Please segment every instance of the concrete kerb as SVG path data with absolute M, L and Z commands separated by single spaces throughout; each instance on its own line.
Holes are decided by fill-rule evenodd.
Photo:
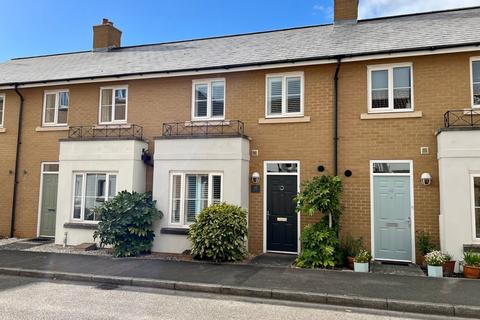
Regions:
M 458 305 L 418 302 L 353 296 L 291 291 L 281 290 L 231 286 L 163 280 L 109 276 L 104 276 L 63 272 L 59 272 L 14 268 L 0 268 L 0 274 L 5 275 L 31 277 L 37 278 L 112 284 L 116 285 L 146 287 L 164 289 L 210 293 L 261 298 L 267 298 L 279 300 L 313 303 L 363 308 L 378 309 L 383 310 L 425 314 L 477 318 L 480 313 L 480 307 Z

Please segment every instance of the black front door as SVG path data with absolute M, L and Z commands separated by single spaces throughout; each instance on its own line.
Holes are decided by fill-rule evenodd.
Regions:
M 294 198 L 297 194 L 297 175 L 268 175 L 267 180 L 267 250 L 272 251 L 297 252 L 298 237 L 297 234 L 297 223 L 298 225 L 297 214 L 295 211 L 296 205 Z

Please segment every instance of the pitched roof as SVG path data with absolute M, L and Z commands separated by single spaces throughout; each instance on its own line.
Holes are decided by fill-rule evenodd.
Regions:
M 416 50 L 431 47 L 448 47 L 474 45 L 480 45 L 480 7 L 362 20 L 354 25 L 322 25 L 220 37 L 116 48 L 109 51 L 90 51 L 15 59 L 0 64 L 0 84 L 43 82 L 72 79 L 91 78 L 145 73 L 211 69 L 303 60 L 332 58 L 341 55 L 350 56 Z

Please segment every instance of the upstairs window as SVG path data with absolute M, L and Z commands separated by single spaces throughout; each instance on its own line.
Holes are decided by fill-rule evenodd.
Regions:
M 392 112 L 413 111 L 413 103 L 412 68 L 411 64 L 401 64 L 403 65 L 380 66 L 375 66 L 369 67 L 368 75 L 369 97 L 369 112 Z
M 5 95 L 1 94 L 0 95 L 0 128 L 3 128 L 4 126 L 4 122 L 5 104 Z
M 100 109 L 99 124 L 105 124 L 126 123 L 127 119 L 127 111 L 128 91 L 126 87 L 108 87 L 104 88 L 101 88 Z
M 69 90 L 58 90 L 56 91 L 46 91 L 44 97 L 43 126 L 66 126 L 68 121 L 69 99 Z
M 192 120 L 223 120 L 225 112 L 225 79 L 212 79 L 210 80 L 197 80 L 193 81 L 193 97 Z
M 476 59 L 478 60 L 472 60 L 472 104 L 474 108 L 480 108 L 480 58 Z
M 303 116 L 303 74 L 299 73 L 294 74 L 274 75 L 267 75 L 267 96 L 266 117 L 282 117 Z
M 170 205 L 170 223 L 174 225 L 187 226 L 194 222 L 198 214 L 205 208 L 212 204 L 218 203 L 222 203 L 222 175 L 218 173 L 172 173 L 171 178 Z

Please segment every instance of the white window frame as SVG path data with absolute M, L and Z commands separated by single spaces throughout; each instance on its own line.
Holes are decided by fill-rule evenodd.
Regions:
M 288 73 L 283 73 L 267 74 L 265 80 L 265 118 L 281 118 L 300 117 L 304 117 L 304 72 L 286 72 Z M 280 77 L 282 78 L 282 110 L 281 114 L 269 114 L 269 78 L 278 78 Z M 294 77 L 300 77 L 300 83 L 301 81 L 300 90 L 300 112 L 287 112 L 287 78 L 291 78 Z
M 101 172 L 89 171 L 85 172 L 73 172 L 72 186 L 71 205 L 71 217 L 72 221 L 77 222 L 97 224 L 100 221 L 96 220 L 84 220 L 85 210 L 85 206 L 86 188 L 87 184 L 86 182 L 86 178 L 88 174 L 95 174 L 97 175 L 102 174 L 106 174 L 106 198 L 108 198 L 109 186 L 109 180 L 110 175 L 116 175 L 116 186 L 115 195 L 119 194 L 118 193 L 118 172 Z M 81 207 L 80 218 L 74 218 L 75 200 L 75 184 L 76 176 L 81 176 L 79 175 L 83 176 L 82 181 L 82 196 Z
M 0 117 L 0 128 L 4 128 L 5 111 L 6 101 L 6 95 L 4 94 L 0 94 L 0 98 L 3 98 L 3 103 L 0 107 L 2 110 L 2 117 Z
M 68 126 L 68 119 L 69 115 L 70 107 L 70 94 L 69 89 L 59 89 L 57 90 L 45 90 L 44 92 L 43 103 L 42 124 L 43 127 L 64 127 Z M 61 93 L 64 92 L 68 93 L 69 97 L 69 103 L 67 117 L 67 122 L 59 124 L 58 122 L 59 100 L 59 94 Z M 45 122 L 46 110 L 47 99 L 47 95 L 52 95 L 50 94 L 55 94 L 55 105 L 54 122 L 50 123 Z
M 480 239 L 476 235 L 476 229 L 475 208 L 475 200 L 474 179 L 476 178 L 480 178 L 480 173 L 475 173 L 477 174 L 470 174 L 470 182 L 471 196 L 472 226 L 472 241 L 476 243 L 480 243 Z
M 209 79 L 198 79 L 192 80 L 192 106 L 191 117 L 192 121 L 220 120 L 225 120 L 226 108 L 226 78 L 211 78 Z M 224 105 L 223 116 L 212 116 L 212 82 L 219 82 L 223 80 L 224 86 L 224 90 L 223 94 L 224 98 Z M 207 85 L 207 115 L 202 117 L 195 116 L 196 103 L 196 96 L 195 87 L 198 85 Z
M 470 59 L 470 79 L 471 97 L 471 101 L 472 109 L 480 109 L 480 104 L 475 104 L 474 101 L 474 90 L 473 85 L 474 87 L 473 76 L 473 63 L 475 62 L 479 62 L 480 64 L 480 57 L 473 57 L 471 58 Z
M 126 124 L 128 119 L 128 102 L 129 94 L 128 85 L 123 85 L 119 86 L 108 86 L 100 87 L 99 96 L 99 105 L 98 118 L 98 122 L 100 125 L 117 124 Z M 102 111 L 102 91 L 104 90 L 112 90 L 112 112 L 111 117 L 112 121 L 109 122 L 105 121 L 101 121 L 102 119 L 101 115 Z M 114 119 L 115 113 L 115 109 L 116 105 L 115 100 L 115 91 L 118 90 L 122 90 L 125 89 L 126 91 L 125 115 L 125 120 L 116 120 Z
M 185 223 L 185 197 L 186 175 L 208 175 L 208 201 L 207 206 L 210 206 L 212 204 L 213 192 L 213 176 L 221 176 L 220 191 L 220 204 L 225 200 L 223 200 L 224 194 L 224 176 L 223 172 L 201 171 L 170 171 L 169 186 L 169 198 L 168 196 L 169 206 L 168 225 L 170 226 L 182 228 L 189 228 L 192 223 Z M 180 218 L 178 223 L 172 222 L 173 210 L 172 202 L 173 198 L 173 176 L 181 176 L 180 201 Z
M 405 63 L 386 64 L 378 65 L 373 65 L 367 66 L 367 70 L 368 104 L 368 113 L 389 113 L 414 112 L 414 89 L 413 66 L 413 62 L 407 62 Z M 394 104 L 393 69 L 402 67 L 410 67 L 410 74 L 411 104 L 411 109 L 394 109 Z M 388 86 L 389 108 L 372 108 L 372 83 L 371 83 L 373 71 L 381 71 L 386 69 L 388 72 Z

